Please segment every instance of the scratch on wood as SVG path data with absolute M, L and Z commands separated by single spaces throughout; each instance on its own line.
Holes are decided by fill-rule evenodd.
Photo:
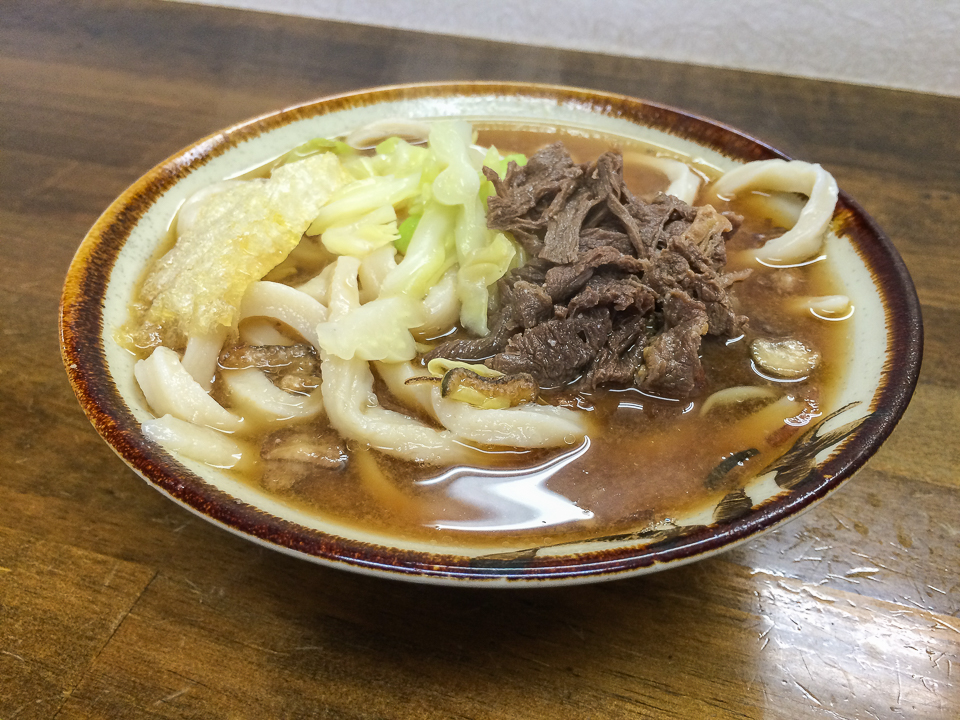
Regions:
M 262 652 L 277 656 L 286 656 L 290 654 L 288 653 L 274 650 L 253 644 L 245 642 L 241 644 L 252 649 Z
M 116 563 L 107 576 L 103 583 L 103 587 L 109 587 L 115 576 L 117 572 L 118 565 Z
M 65 689 L 63 694 L 65 698 L 70 696 L 73 692 L 87 676 L 95 665 L 97 660 L 104 650 L 111 642 L 123 623 L 159 576 L 159 571 L 155 571 L 148 581 L 146 582 L 138 595 L 130 604 L 117 620 L 110 634 L 90 660 L 86 670 L 78 677 L 71 687 Z M 64 705 L 61 705 L 54 716 L 54 720 L 58 717 L 63 709 Z
M 920 676 L 920 680 L 922 685 L 930 692 L 937 694 L 937 685 L 936 681 L 926 677 L 927 676 Z M 930 684 L 927 683 L 932 683 L 932 688 Z
M 850 570 L 845 573 L 845 577 L 849 578 L 858 577 L 871 577 L 880 571 L 880 568 L 870 567 L 858 567 Z
M 838 515 L 835 512 L 831 512 L 831 514 L 840 526 L 847 530 L 851 529 L 851 526 L 842 521 Z
M 822 704 L 816 696 L 815 696 L 802 685 L 794 679 L 794 684 L 801 690 L 806 697 L 814 702 L 819 706 L 822 706 Z
M 947 629 L 949 629 L 956 633 L 960 634 L 960 630 L 938 618 L 935 617 L 934 620 L 938 626 L 941 626 Z
M 860 584 L 859 580 L 855 579 L 855 578 L 838 575 L 834 573 L 827 573 L 825 577 L 838 580 L 843 580 L 849 582 L 853 584 Z
M 153 705 L 158 705 L 167 703 L 180 697 L 189 692 L 190 688 L 188 687 L 183 689 L 158 700 Z
M 917 608 L 924 611 L 928 611 L 929 608 L 904 595 L 899 596 L 895 596 L 907 603 L 913 605 Z
M 900 666 L 899 659 L 895 659 L 895 665 L 897 677 L 898 690 L 897 703 L 896 702 L 897 707 L 901 706 L 902 702 L 902 684 Z
M 814 589 L 810 587 L 804 586 L 801 591 L 806 593 L 815 599 L 829 604 L 834 604 L 835 600 L 823 594 L 818 592 Z

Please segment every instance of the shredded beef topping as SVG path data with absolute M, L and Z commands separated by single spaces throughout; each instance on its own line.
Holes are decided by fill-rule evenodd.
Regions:
M 558 387 L 568 382 L 594 359 L 609 337 L 612 327 L 609 311 L 603 307 L 572 318 L 549 320 L 512 336 L 504 349 L 485 363 L 490 367 L 506 374 L 529 373 L 545 388 Z
M 734 337 L 743 332 L 747 319 L 737 313 L 727 289 L 747 273 L 724 274 L 727 241 L 743 219 L 732 213 L 718 213 L 712 206 L 694 207 L 661 192 L 650 204 L 634 196 L 624 184 L 620 154 L 605 153 L 592 163 L 576 165 L 560 142 L 535 153 L 524 168 L 511 163 L 502 181 L 491 169 L 483 169 L 497 193 L 488 200 L 488 226 L 512 233 L 532 258 L 498 282 L 499 305 L 491 316 L 491 333 L 485 338 L 448 341 L 427 356 L 482 362 L 504 373 L 530 373 L 543 388 L 593 389 L 603 384 L 636 385 L 645 390 L 670 397 L 689 397 L 702 387 L 705 375 L 699 358 L 703 336 Z

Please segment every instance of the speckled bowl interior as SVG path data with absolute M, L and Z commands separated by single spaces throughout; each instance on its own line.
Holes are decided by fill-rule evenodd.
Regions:
M 132 356 L 113 342 L 114 330 L 124 322 L 133 290 L 184 199 L 203 186 L 262 165 L 300 143 L 317 136 L 333 137 L 378 119 L 398 117 L 427 118 L 447 117 L 563 124 L 658 144 L 724 171 L 748 161 L 787 156 L 731 128 L 669 108 L 618 95 L 561 87 L 524 84 L 481 83 L 420 85 L 382 88 L 323 99 L 237 125 L 184 149 L 145 174 L 108 208 L 82 242 L 67 276 L 61 304 L 62 354 L 72 385 L 92 424 L 124 461 L 154 487 L 193 512 L 255 542 L 326 565 L 409 580 L 503 586 L 588 582 L 659 570 L 712 555 L 770 529 L 826 498 L 856 471 L 889 435 L 908 403 L 920 369 L 922 327 L 918 301 L 905 267 L 889 240 L 855 202 L 842 192 L 826 242 L 826 254 L 856 310 L 852 323 L 852 347 L 838 399 L 828 413 L 802 434 L 787 453 L 714 505 L 674 516 L 670 522 L 623 534 L 550 547 L 469 548 L 403 540 L 350 527 L 302 511 L 210 467 L 173 455 L 142 436 L 139 423 L 152 416 L 134 380 Z

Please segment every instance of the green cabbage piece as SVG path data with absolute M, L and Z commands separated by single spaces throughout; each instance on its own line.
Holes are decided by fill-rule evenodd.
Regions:
M 388 297 L 380 297 L 349 311 L 337 320 L 319 323 L 317 327 L 318 342 L 323 350 L 330 355 L 348 360 L 355 357 L 369 361 L 400 362 L 413 359 L 417 352 L 414 339 L 409 330 L 425 322 L 421 304 L 402 295 Z
M 344 167 L 357 180 L 339 190 L 319 213 L 307 234 L 322 234 L 323 245 L 336 254 L 362 257 L 382 245 L 390 234 L 403 257 L 382 283 L 381 297 L 398 294 L 420 300 L 449 268 L 457 264 L 457 294 L 461 304 L 461 324 L 476 335 L 488 334 L 487 313 L 490 286 L 517 264 L 518 251 L 509 237 L 486 228 L 486 198 L 493 193 L 493 186 L 480 172 L 485 164 L 503 176 L 511 159 L 525 165 L 527 159 L 520 154 L 504 158 L 492 147 L 484 155 L 473 146 L 474 134 L 469 122 L 440 119 L 432 124 L 427 148 L 393 137 L 379 144 L 374 155 L 346 157 Z M 407 214 L 400 226 L 367 222 L 377 212 L 386 212 Z
M 315 138 L 296 147 L 277 160 L 274 164 L 274 168 L 290 163 L 295 162 L 320 153 L 331 152 L 342 159 L 356 156 L 358 151 L 341 141 L 322 138 Z
M 404 294 L 419 299 L 425 296 L 429 290 L 456 259 L 453 232 L 456 217 L 455 210 L 434 202 L 428 204 L 413 233 L 407 250 L 398 266 L 387 275 L 381 287 L 381 295 Z
M 487 310 L 489 298 L 488 288 L 507 273 L 516 254 L 514 244 L 502 233 L 497 233 L 489 244 L 473 252 L 460 267 L 457 278 L 457 290 L 461 303 L 461 325 L 478 336 L 485 336 L 489 331 L 487 323 Z
M 391 176 L 366 178 L 349 183 L 333 194 L 319 212 L 307 230 L 307 234 L 312 236 L 321 234 L 331 227 L 338 225 L 346 225 L 356 222 L 360 217 L 385 206 L 392 206 L 417 194 L 420 188 L 420 173 L 399 177 Z
M 422 215 L 409 215 L 398 227 L 398 237 L 394 244 L 397 250 L 402 253 L 406 253 L 415 230 L 421 219 Z
M 347 255 L 362 258 L 383 246 L 395 242 L 399 237 L 396 213 L 392 205 L 385 205 L 368 213 L 352 223 L 345 225 L 338 225 L 328 228 L 321 236 L 322 244 L 332 253 L 338 255 Z
M 487 229 L 484 203 L 489 183 L 479 170 L 483 164 L 492 163 L 506 171 L 506 163 L 493 147 L 475 167 L 471 152 L 472 132 L 469 124 L 461 121 L 436 123 L 430 133 L 430 146 L 447 165 L 433 183 L 435 200 L 456 207 L 455 244 L 458 265 L 457 292 L 461 305 L 460 323 L 463 327 L 480 337 L 488 334 L 487 312 L 489 296 L 488 287 L 506 274 L 516 254 L 513 244 L 502 234 Z
M 463 205 L 472 202 L 478 195 L 482 176 L 478 172 L 479 168 L 473 166 L 470 155 L 470 147 L 472 139 L 472 130 L 470 125 L 463 121 L 444 121 L 433 124 L 429 137 L 429 146 L 441 163 L 445 166 L 433 182 L 433 194 L 437 201 L 446 205 Z
M 442 169 L 436 159 L 426 147 L 413 145 L 398 137 L 392 137 L 380 143 L 376 148 L 376 153 L 373 157 L 360 156 L 345 163 L 345 169 L 359 179 L 370 177 L 392 175 L 398 176 L 419 173 L 430 183 Z

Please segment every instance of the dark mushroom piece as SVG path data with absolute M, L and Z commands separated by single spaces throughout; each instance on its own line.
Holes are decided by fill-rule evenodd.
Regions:
M 347 451 L 340 437 L 330 430 L 323 430 L 313 427 L 292 427 L 279 430 L 268 436 L 261 445 L 260 455 L 265 464 L 262 483 L 269 490 L 288 490 L 299 481 L 318 472 L 339 472 L 346 466 L 348 459 Z
M 803 342 L 793 339 L 772 340 L 759 338 L 753 341 L 750 346 L 751 355 L 756 365 L 764 372 L 779 378 L 788 379 L 795 379 L 809 375 L 820 363 L 820 354 L 815 350 L 806 346 Z
M 222 369 L 244 369 L 255 368 L 264 371 L 274 384 L 286 391 L 294 393 L 308 394 L 321 385 L 320 362 L 312 345 L 302 343 L 290 346 L 274 345 L 261 346 L 239 345 L 222 351 L 218 362 Z
M 482 376 L 466 368 L 459 367 L 451 369 L 445 373 L 441 382 L 441 396 L 461 401 L 487 409 L 499 409 L 537 401 L 539 394 L 539 386 L 531 374 L 521 373 L 491 377 Z

